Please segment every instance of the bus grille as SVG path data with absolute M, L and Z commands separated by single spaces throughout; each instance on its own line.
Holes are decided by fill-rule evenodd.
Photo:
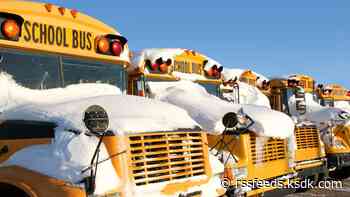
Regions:
M 133 175 L 136 185 L 144 185 L 181 179 L 205 174 L 205 164 L 202 134 L 198 132 L 172 132 L 170 133 L 149 133 L 129 136 Z
M 318 129 L 314 126 L 308 126 L 304 127 L 296 127 L 295 132 L 295 136 L 297 144 L 297 149 L 317 148 L 320 146 L 319 141 L 319 136 Z
M 253 164 L 261 163 L 265 163 L 271 161 L 283 159 L 287 158 L 286 157 L 287 152 L 286 149 L 286 144 L 285 140 L 279 139 L 268 138 L 264 137 L 259 139 L 258 140 L 262 139 L 262 141 L 258 143 L 262 145 L 257 145 L 257 144 L 257 139 L 255 135 L 251 133 L 250 137 L 250 141 L 251 155 Z

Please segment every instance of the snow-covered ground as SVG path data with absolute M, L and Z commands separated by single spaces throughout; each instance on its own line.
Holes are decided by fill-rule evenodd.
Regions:
M 286 115 L 280 112 L 275 111 L 263 106 L 245 105 L 239 105 L 230 103 L 210 94 L 206 92 L 205 88 L 193 82 L 184 80 L 177 82 L 146 82 L 152 94 L 151 97 L 176 105 L 188 111 L 188 112 L 193 119 L 200 124 L 203 129 L 209 131 L 219 134 L 224 130 L 224 126 L 222 124 L 222 117 L 229 112 L 234 112 L 236 113 L 242 108 L 244 112 L 252 118 L 256 123 L 249 129 L 255 132 L 260 136 L 264 136 L 286 138 L 293 135 L 294 127 L 293 121 Z

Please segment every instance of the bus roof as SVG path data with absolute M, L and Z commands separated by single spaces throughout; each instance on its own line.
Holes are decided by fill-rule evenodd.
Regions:
M 129 73 L 139 72 L 143 74 L 152 76 L 156 72 L 152 72 L 152 69 L 147 67 L 146 61 L 150 61 L 151 66 L 158 63 L 157 62 L 161 61 L 160 65 L 169 61 L 169 68 L 167 68 L 165 72 L 157 73 L 160 78 L 162 75 L 171 75 L 180 79 L 188 79 L 196 81 L 210 81 L 221 80 L 221 76 L 216 78 L 214 77 L 208 77 L 207 72 L 214 66 L 217 68 L 222 68 L 221 64 L 215 60 L 205 55 L 192 50 L 180 48 L 151 48 L 147 49 L 144 49 L 140 51 L 132 53 L 131 67 L 129 67 Z
M 129 58 L 129 52 L 127 44 L 124 45 L 124 49 L 120 56 L 105 55 L 96 53 L 96 39 L 101 36 L 110 35 L 121 36 L 120 33 L 111 27 L 94 18 L 79 12 L 73 9 L 69 9 L 51 4 L 47 3 L 41 3 L 29 1 L 7 0 L 1 1 L 0 14 L 0 19 L 4 20 L 9 16 L 16 16 L 22 20 L 19 41 L 15 41 L 0 39 L 0 45 L 15 48 L 30 50 L 38 50 L 47 52 L 78 56 L 89 58 L 96 58 L 113 61 L 119 61 L 128 65 L 130 61 Z

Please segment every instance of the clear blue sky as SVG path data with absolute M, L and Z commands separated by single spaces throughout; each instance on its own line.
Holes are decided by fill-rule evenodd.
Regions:
M 129 39 L 129 45 L 131 49 L 136 50 L 153 47 L 177 47 L 194 49 L 215 59 L 227 67 L 250 68 L 267 76 L 276 76 L 294 73 L 303 73 L 313 76 L 320 82 L 330 82 L 339 83 L 350 88 L 350 0 L 291 0 L 287 1 L 257 0 L 241 1 L 235 0 L 219 1 L 207 0 L 203 1 L 175 0 L 169 1 L 151 0 L 145 1 L 127 0 L 123 1 L 117 0 L 96 0 L 92 1 L 84 0 L 45 0 L 50 2 L 70 8 L 74 8 L 95 17 L 116 28 Z

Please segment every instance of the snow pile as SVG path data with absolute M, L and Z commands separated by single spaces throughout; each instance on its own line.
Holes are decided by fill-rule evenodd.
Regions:
M 269 98 L 268 100 L 267 96 L 262 93 L 258 88 L 242 82 L 238 82 L 239 88 L 239 96 L 240 104 L 250 104 L 254 105 L 263 106 L 270 108 L 271 108 Z M 233 101 L 236 99 L 234 93 L 230 93 L 223 93 L 223 95 L 222 95 L 225 99 L 229 101 Z M 225 87 L 224 88 L 221 84 L 221 89 L 226 88 L 227 88 L 227 86 Z M 233 88 L 232 89 L 234 92 Z
M 231 79 L 234 80 L 235 78 L 239 79 L 241 75 L 245 70 L 246 69 L 230 68 L 232 69 L 225 67 L 222 74 L 223 74 L 224 80 L 225 81 L 227 81 Z M 260 87 L 261 86 L 263 81 L 269 81 L 269 79 L 263 75 L 252 71 L 255 75 L 259 77 L 258 81 L 257 79 L 257 83 Z
M 270 109 L 266 107 L 249 105 L 236 105 L 225 101 L 206 92 L 205 88 L 199 85 L 189 81 L 180 81 L 178 82 L 148 82 L 148 85 L 153 97 L 178 106 L 188 111 L 188 112 L 193 119 L 199 123 L 204 130 L 218 134 L 224 131 L 224 127 L 222 124 L 222 117 L 229 112 L 233 112 L 237 113 L 242 107 L 244 112 L 252 118 L 255 122 L 250 129 L 258 135 L 262 136 L 286 138 L 294 134 L 294 123 L 287 115 Z
M 93 96 L 106 95 L 113 95 L 122 94 L 118 87 L 106 84 L 91 84 L 87 83 L 85 84 L 71 85 L 64 88 L 57 88 L 45 90 L 35 90 L 23 87 L 17 84 L 10 75 L 2 72 L 0 74 L 0 87 L 1 91 L 0 96 L 0 112 L 11 108 L 16 106 L 33 103 L 41 103 L 46 104 L 53 103 L 62 102 L 66 100 L 81 99 L 86 98 Z

